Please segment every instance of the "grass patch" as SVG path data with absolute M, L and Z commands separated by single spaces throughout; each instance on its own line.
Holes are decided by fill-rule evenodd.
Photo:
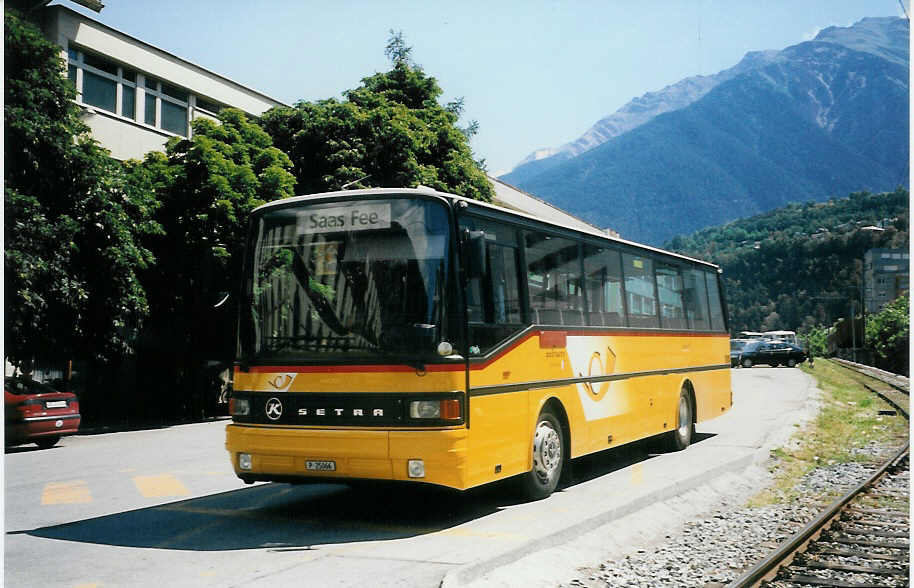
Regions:
M 750 500 L 750 507 L 792 502 L 800 496 L 795 487 L 804 475 L 817 468 L 841 463 L 872 461 L 872 457 L 854 451 L 874 442 L 894 446 L 900 446 L 908 434 L 908 421 L 901 416 L 878 415 L 880 410 L 892 409 L 889 405 L 862 386 L 845 368 L 826 360 L 818 360 L 814 368 L 804 365 L 802 369 L 816 379 L 823 393 L 821 410 L 816 419 L 797 432 L 788 444 L 771 452 L 772 462 L 770 469 L 774 476 L 773 483 Z

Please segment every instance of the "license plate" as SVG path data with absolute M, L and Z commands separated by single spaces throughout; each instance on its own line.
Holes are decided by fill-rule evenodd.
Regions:
M 46 408 L 50 409 L 55 408 L 67 408 L 67 401 L 63 400 L 58 401 L 46 401 Z
M 308 460 L 306 463 L 306 469 L 313 471 L 336 471 L 336 465 L 334 461 L 317 461 Z

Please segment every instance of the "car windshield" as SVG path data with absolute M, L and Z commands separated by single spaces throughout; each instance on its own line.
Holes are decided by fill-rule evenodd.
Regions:
M 731 340 L 730 345 L 731 352 L 732 351 L 739 351 L 743 349 L 746 345 L 747 343 L 744 341 Z
M 20 395 L 54 393 L 58 391 L 44 384 L 23 378 L 17 377 L 5 377 L 5 384 L 6 390 L 14 394 Z
M 246 307 L 243 312 L 242 357 L 272 360 L 305 360 L 394 354 L 420 356 L 431 353 L 439 341 L 448 271 L 449 216 L 445 207 L 439 202 L 401 198 L 330 203 L 268 209 L 254 221 L 253 254 Z

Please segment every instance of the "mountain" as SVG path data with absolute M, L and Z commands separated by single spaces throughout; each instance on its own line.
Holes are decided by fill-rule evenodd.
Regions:
M 547 148 L 536 150 L 525 158 L 510 172 L 501 178 L 513 183 L 522 182 L 562 162 L 573 158 L 611 139 L 638 127 L 660 114 L 678 110 L 698 100 L 719 84 L 750 70 L 771 62 L 777 54 L 777 51 L 749 52 L 739 64 L 712 76 L 692 76 L 656 92 L 650 92 L 631 101 L 614 113 L 600 120 L 579 138 L 558 148 Z
M 713 76 L 694 77 L 634 100 L 549 157 L 528 162 L 501 178 L 594 224 L 615 228 L 626 238 L 653 244 L 709 226 L 766 211 L 789 202 L 826 199 L 830 196 L 859 190 L 882 191 L 908 184 L 909 22 L 896 18 L 866 18 L 850 27 L 825 28 L 815 39 L 777 52 L 750 53 L 735 67 Z

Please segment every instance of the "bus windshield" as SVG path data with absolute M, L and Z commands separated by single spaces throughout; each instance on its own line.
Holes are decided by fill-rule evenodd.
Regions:
M 338 359 L 362 359 L 392 355 L 417 359 L 432 354 L 442 336 L 441 328 L 448 271 L 449 216 L 443 203 L 427 200 L 392 198 L 299 205 L 264 210 L 254 221 L 246 307 L 242 311 L 241 355 L 248 359 L 286 361 Z

